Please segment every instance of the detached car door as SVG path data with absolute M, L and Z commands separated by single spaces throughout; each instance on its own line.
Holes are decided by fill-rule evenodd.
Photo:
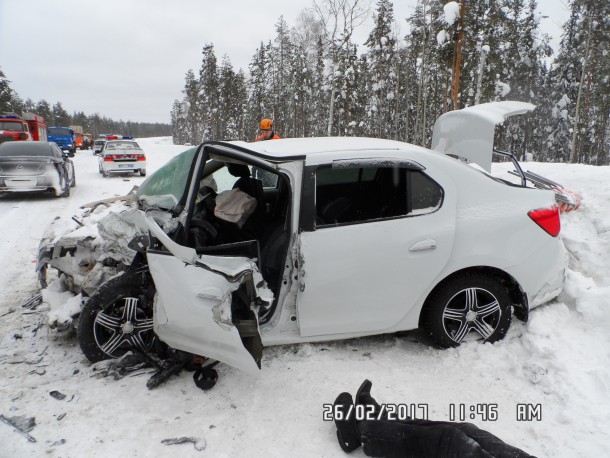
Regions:
M 297 297 L 297 310 L 301 336 L 317 336 L 350 333 L 376 333 L 391 328 L 403 320 L 434 281 L 448 261 L 452 249 L 455 225 L 455 203 L 446 200 L 444 189 L 424 171 L 421 165 L 407 161 L 374 159 L 369 161 L 336 161 L 330 166 L 306 167 L 301 211 L 300 244 L 301 263 L 299 271 L 301 288 Z M 418 315 L 410 318 L 417 328 Z
M 250 310 L 249 316 L 242 316 L 238 321 L 233 315 L 233 293 L 243 285 L 258 294 L 255 286 L 261 279 L 255 263 L 247 257 L 198 255 L 194 249 L 179 245 L 169 238 L 150 214 L 146 215 L 146 223 L 153 234 L 169 251 L 147 251 L 148 264 L 157 289 L 157 296 L 154 307 L 154 329 L 159 338 L 173 348 L 221 361 L 237 368 L 252 372 L 260 368 L 262 345 L 259 334 L 257 316 L 254 310 Z

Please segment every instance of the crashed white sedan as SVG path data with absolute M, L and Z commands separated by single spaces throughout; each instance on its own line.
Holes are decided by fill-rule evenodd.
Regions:
M 248 371 L 260 368 L 262 347 L 280 344 L 334 340 L 422 328 L 438 346 L 451 347 L 468 340 L 497 341 L 505 336 L 513 316 L 526 321 L 530 309 L 557 296 L 562 289 L 567 257 L 560 236 L 559 212 L 552 192 L 494 179 L 484 170 L 441 153 L 401 142 L 366 138 L 305 138 L 256 142 L 206 142 L 175 157 L 146 180 L 135 194 L 113 203 L 105 202 L 88 206 L 70 227 L 58 220 L 48 230 L 40 246 L 39 267 L 43 283 L 47 266 L 56 267 L 79 290 L 92 296 L 85 302 L 78 326 L 80 345 L 91 361 L 117 357 L 131 349 L 142 352 L 157 351 L 159 345 L 189 355 L 201 355 Z M 505 102 L 478 106 L 480 116 L 461 118 L 480 127 L 459 138 L 459 113 L 437 122 L 434 143 L 455 155 L 462 145 L 466 154 L 486 144 L 491 151 L 494 125 L 506 117 L 532 108 L 526 104 Z M 476 133 L 481 134 L 477 148 L 470 149 Z

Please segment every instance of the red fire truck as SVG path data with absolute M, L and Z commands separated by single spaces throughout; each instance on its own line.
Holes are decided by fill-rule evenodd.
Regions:
M 14 113 L 0 114 L 0 143 L 7 141 L 47 141 L 47 127 L 43 118 L 33 113 L 24 113 L 22 117 Z

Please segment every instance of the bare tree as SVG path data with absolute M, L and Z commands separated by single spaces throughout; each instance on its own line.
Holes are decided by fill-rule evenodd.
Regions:
M 337 87 L 336 74 L 337 64 L 340 54 L 349 51 L 349 47 L 354 30 L 366 20 L 370 10 L 370 2 L 366 0 L 313 0 L 313 10 L 317 15 L 326 32 L 325 39 L 327 51 L 327 57 L 330 62 L 329 67 L 330 71 L 329 78 L 331 85 L 328 121 L 327 135 L 332 135 L 334 108 Z

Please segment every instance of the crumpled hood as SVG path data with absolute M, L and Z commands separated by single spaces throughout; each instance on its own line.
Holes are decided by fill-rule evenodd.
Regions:
M 81 212 L 70 219 L 58 217 L 47 227 L 40 242 L 37 268 L 40 277 L 46 264 L 72 276 L 72 283 L 87 294 L 91 294 L 101 284 L 117 274 L 131 264 L 136 252 L 128 247 L 128 243 L 137 236 L 148 234 L 143 214 L 135 200 L 121 201 L 96 205 L 85 205 Z M 160 212 L 159 216 L 164 222 L 165 229 L 169 230 L 176 226 L 169 213 Z

